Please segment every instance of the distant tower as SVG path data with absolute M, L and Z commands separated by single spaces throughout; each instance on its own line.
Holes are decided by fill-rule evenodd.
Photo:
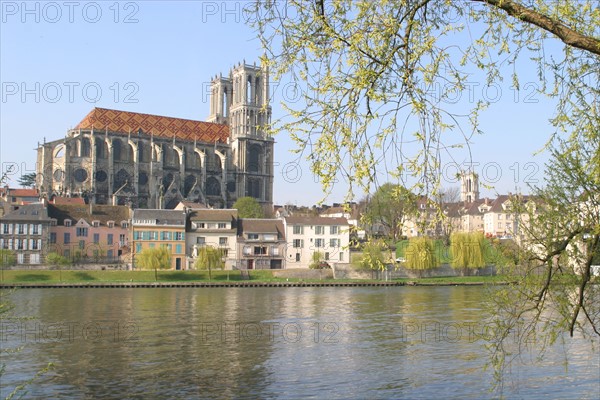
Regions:
M 236 192 L 236 198 L 247 196 L 254 197 L 267 209 L 272 208 L 273 190 L 273 181 L 274 139 L 265 132 L 265 128 L 271 121 L 271 107 L 269 103 L 269 72 L 266 66 L 249 65 L 244 62 L 237 65 L 231 69 L 228 77 L 215 77 L 211 83 L 211 97 L 209 122 L 221 123 L 229 125 L 232 162 L 236 172 L 235 182 L 230 183 L 228 187 Z
M 475 201 L 479 199 L 479 190 L 478 175 L 473 172 L 462 172 L 461 175 L 461 201 L 469 203 Z

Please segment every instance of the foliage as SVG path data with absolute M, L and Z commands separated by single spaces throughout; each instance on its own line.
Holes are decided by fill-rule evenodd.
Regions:
M 16 258 L 14 252 L 10 250 L 0 249 L 0 266 L 4 267 L 14 265 L 16 261 Z
M 212 269 L 224 269 L 223 255 L 223 251 L 221 249 L 210 246 L 204 246 L 198 249 L 198 257 L 195 263 L 195 269 L 208 269 L 209 273 L 209 279 L 212 279 Z
M 144 269 L 154 269 L 155 273 L 155 280 L 158 280 L 158 269 L 169 269 L 171 266 L 171 253 L 169 249 L 165 246 L 159 246 L 161 247 L 147 248 L 145 249 L 136 256 L 136 261 L 137 265 Z
M 312 269 L 319 269 L 330 268 L 330 266 L 325 260 L 325 256 L 323 252 L 319 251 L 314 251 L 311 257 L 311 263 L 309 264 L 309 268 Z
M 28 188 L 30 187 L 34 187 L 36 183 L 36 174 L 37 173 L 33 172 L 32 173 L 24 174 L 18 179 L 18 182 L 20 186 Z
M 246 196 L 246 197 L 239 197 L 233 205 L 233 208 L 238 210 L 238 216 L 241 218 L 263 218 L 265 217 L 263 208 L 261 206 L 255 198 Z
M 461 269 L 464 275 L 469 269 L 480 268 L 486 265 L 485 255 L 487 242 L 484 237 L 483 233 L 453 233 L 451 236 L 451 252 L 452 256 L 451 263 L 452 268 Z
M 70 260 L 67 258 L 55 252 L 51 252 L 46 255 L 46 262 L 51 265 L 54 266 L 65 266 L 70 264 Z
M 479 122 L 482 112 L 492 104 L 484 99 L 473 103 L 468 110 L 451 108 L 452 96 L 469 89 L 471 73 L 480 70 L 487 85 L 498 85 L 512 68 L 511 85 L 519 91 L 524 77 L 536 70 L 538 91 L 556 104 L 556 113 L 549 117 L 553 130 L 544 148 L 553 150 L 547 186 L 535 193 L 542 203 L 536 207 L 522 203 L 519 242 L 526 258 L 513 271 L 518 284 L 504 287 L 493 295 L 491 309 L 498 327 L 492 332 L 493 364 L 499 372 L 510 351 L 504 346 L 509 334 L 520 332 L 519 344 L 539 336 L 550 343 L 564 332 L 600 335 L 598 301 L 593 301 L 597 288 L 589 286 L 592 255 L 599 241 L 600 127 L 600 8 L 595 0 L 546 1 L 486 0 L 477 1 L 429 0 L 418 1 L 290 0 L 283 2 L 256 0 L 251 8 L 254 23 L 267 54 L 265 60 L 277 80 L 288 73 L 298 85 L 302 100 L 285 105 L 290 117 L 274 122 L 271 132 L 289 132 L 297 144 L 297 152 L 306 156 L 327 194 L 340 174 L 350 183 L 350 194 L 357 184 L 367 193 L 378 180 L 384 170 L 412 192 L 435 198 L 439 190 L 443 155 L 458 147 L 469 145 L 473 135 L 483 133 Z M 559 284 L 561 277 L 578 272 L 578 285 Z M 530 329 L 518 329 L 524 321 Z
M 386 269 L 386 265 L 391 264 L 393 261 L 385 243 L 381 240 L 376 240 L 365 243 L 363 247 L 363 251 L 361 256 L 354 260 L 355 266 L 360 269 L 371 270 L 380 270 L 382 271 Z
M 373 195 L 368 201 L 365 212 L 363 215 L 363 223 L 372 226 L 380 223 L 385 229 L 386 233 L 395 241 L 401 237 L 402 233 L 403 223 L 410 217 L 415 215 L 417 210 L 416 197 L 404 187 L 390 183 L 386 183 L 379 187 Z
M 416 237 L 410 239 L 407 247 L 405 251 L 405 267 L 408 269 L 412 269 L 421 271 L 434 268 L 439 266 L 439 260 L 436 254 L 434 243 L 432 240 L 426 237 Z
M 379 170 L 393 174 L 406 186 L 409 177 L 415 178 L 412 192 L 435 195 L 440 185 L 442 156 L 455 148 L 469 145 L 473 135 L 482 133 L 479 123 L 480 114 L 492 104 L 487 98 L 471 103 L 469 111 L 449 107 L 456 95 L 471 89 L 471 81 L 474 71 L 481 71 L 482 85 L 492 86 L 501 83 L 508 72 L 513 85 L 518 91 L 522 84 L 520 71 L 538 71 L 539 91 L 557 100 L 557 113 L 552 122 L 558 131 L 573 132 L 578 136 L 577 127 L 585 125 L 587 119 L 575 118 L 593 107 L 600 72 L 597 67 L 600 50 L 600 13 L 596 0 L 574 0 L 556 1 L 532 0 L 525 3 L 509 0 L 485 0 L 469 2 L 447 0 L 391 1 L 318 0 L 314 1 L 290 0 L 283 2 L 255 0 L 248 8 L 266 54 L 264 60 L 278 81 L 286 74 L 296 83 L 300 98 L 283 105 L 290 115 L 273 123 L 272 132 L 289 132 L 297 145 L 297 152 L 306 156 L 327 194 L 340 174 L 352 185 L 359 185 L 368 193 L 370 185 L 378 181 Z

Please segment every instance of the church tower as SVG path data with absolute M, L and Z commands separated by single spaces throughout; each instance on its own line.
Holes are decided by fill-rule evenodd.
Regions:
M 465 172 L 461 173 L 461 201 L 465 202 L 470 203 L 479 199 L 479 190 L 478 175 L 471 171 L 466 173 Z
M 271 107 L 269 103 L 269 76 L 268 67 L 264 66 L 249 65 L 244 62 L 237 65 L 231 69 L 228 77 L 217 76 L 211 83 L 211 90 L 210 115 L 207 121 L 229 125 L 232 167 L 236 172 L 235 181 L 228 183 L 229 189 L 234 189 L 236 198 L 247 196 L 254 197 L 268 210 L 272 209 L 273 195 L 273 156 L 274 140 L 265 130 L 271 120 Z

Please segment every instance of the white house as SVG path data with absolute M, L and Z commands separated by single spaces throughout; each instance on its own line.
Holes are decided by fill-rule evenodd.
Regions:
M 188 224 L 186 238 L 186 252 L 188 256 L 189 267 L 193 267 L 201 247 L 208 246 L 218 248 L 222 250 L 226 269 L 232 269 L 236 262 L 237 231 L 238 211 L 235 209 L 194 209 L 188 211 Z
M 287 250 L 286 254 L 287 268 L 308 268 L 313 258 L 313 254 L 317 252 L 322 253 L 323 260 L 330 264 L 335 263 L 345 263 L 350 262 L 349 249 L 349 238 L 350 226 L 346 218 L 315 217 L 307 216 L 292 217 L 283 218 L 287 241 Z

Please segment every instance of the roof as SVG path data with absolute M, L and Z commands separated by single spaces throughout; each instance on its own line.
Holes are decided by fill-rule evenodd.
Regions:
M 90 213 L 90 205 L 66 204 L 48 204 L 48 214 L 50 218 L 55 218 L 58 225 L 63 225 L 65 219 L 69 219 L 75 222 L 83 219 L 89 223 L 93 221 L 99 221 L 101 225 L 106 225 L 108 221 L 113 221 L 116 223 L 129 220 L 129 208 L 126 206 L 100 205 L 93 205 L 91 215 Z
M 195 221 L 207 221 L 224 222 L 228 222 L 238 218 L 238 210 L 234 209 L 198 209 L 190 212 L 189 216 L 190 220 Z
M 52 199 L 51 204 L 62 205 L 66 205 L 70 204 L 75 205 L 86 205 L 85 200 L 81 197 L 61 197 L 57 196 Z
M 285 217 L 286 224 L 309 225 L 348 225 L 348 222 L 346 218 L 332 218 L 328 217 L 308 216 L 293 216 L 289 217 Z
M 41 221 L 48 220 L 48 211 L 45 206 L 41 203 L 31 203 L 33 204 L 22 205 L 17 209 L 9 212 L 1 218 L 2 220 L 37 221 Z
M 153 209 L 135 209 L 133 212 L 133 225 L 148 225 L 142 221 L 151 221 L 152 225 L 177 225 L 185 227 L 186 219 L 186 215 L 185 211 L 177 210 Z
M 283 223 L 281 220 L 275 219 L 240 219 L 238 222 L 238 235 L 242 235 L 244 233 L 276 233 L 281 240 L 285 240 L 285 237 Z
M 147 135 L 153 135 L 158 137 L 171 138 L 175 137 L 181 140 L 192 141 L 196 140 L 202 142 L 212 143 L 217 142 L 226 143 L 229 136 L 229 127 L 226 125 L 186 119 L 131 112 L 100 108 L 95 108 L 73 129 L 96 129 L 102 131 L 107 130 L 111 132 L 126 134 L 142 132 Z
M 37 189 L 19 188 L 21 189 L 6 188 L 2 188 L 2 192 L 1 190 L 2 195 L 12 196 L 19 197 L 33 197 L 37 198 L 39 197 L 39 193 Z

